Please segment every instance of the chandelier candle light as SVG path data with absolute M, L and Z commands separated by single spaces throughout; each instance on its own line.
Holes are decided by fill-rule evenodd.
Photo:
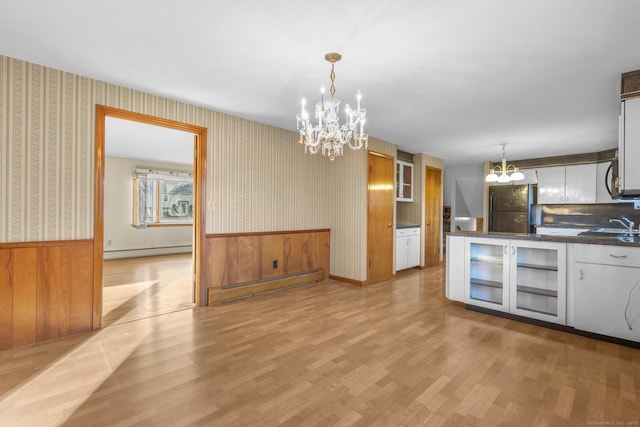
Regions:
M 505 154 L 505 148 L 506 144 L 501 144 L 502 148 L 502 162 L 501 166 L 497 166 L 492 169 L 490 174 L 485 177 L 485 181 L 491 183 L 495 182 L 502 183 L 507 183 L 513 181 L 518 181 L 524 179 L 524 175 L 520 172 L 518 168 L 512 165 L 507 166 Z
M 341 59 L 341 55 L 337 53 L 329 53 L 325 55 L 325 59 L 332 64 L 330 76 L 331 81 L 330 92 L 331 98 L 326 101 L 324 88 L 321 89 L 321 102 L 316 103 L 315 116 L 318 121 L 317 125 L 312 125 L 309 119 L 309 115 L 306 109 L 306 100 L 302 97 L 300 113 L 296 115 L 299 134 L 299 143 L 305 145 L 305 154 L 308 150 L 312 155 L 320 152 L 332 160 L 344 154 L 343 150 L 345 145 L 354 150 L 360 150 L 363 146 L 368 149 L 368 137 L 364 132 L 364 125 L 366 121 L 366 110 L 361 108 L 360 102 L 362 97 L 360 92 L 357 93 L 357 109 L 353 110 L 347 103 L 345 106 L 346 124 L 339 125 L 339 110 L 340 100 L 335 98 L 335 87 L 334 83 L 335 77 L 334 64 Z

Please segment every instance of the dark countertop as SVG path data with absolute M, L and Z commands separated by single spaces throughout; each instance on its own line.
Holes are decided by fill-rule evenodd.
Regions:
M 608 236 L 596 236 L 592 235 L 584 236 L 571 236 L 545 235 L 518 233 L 503 233 L 495 232 L 485 233 L 459 231 L 445 234 L 453 236 L 472 237 L 484 238 L 509 239 L 539 241 L 586 244 L 640 247 L 640 236 L 636 235 L 627 237 L 627 236 L 614 237 Z
M 412 224 L 402 224 L 398 223 L 397 225 L 396 223 L 396 229 L 414 228 L 420 228 L 420 225 Z

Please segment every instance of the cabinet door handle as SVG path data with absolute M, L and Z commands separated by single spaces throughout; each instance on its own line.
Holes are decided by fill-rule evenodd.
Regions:
M 504 245 L 504 252 L 503 250 L 504 255 L 508 255 L 508 245 Z
M 619 255 L 609 254 L 609 256 L 617 259 L 623 259 L 627 257 L 626 255 Z
M 578 270 L 578 278 L 579 280 L 583 280 L 584 275 L 583 270 L 579 269 Z
M 513 247 L 511 249 L 511 255 L 515 255 L 516 251 L 516 249 L 517 248 Z

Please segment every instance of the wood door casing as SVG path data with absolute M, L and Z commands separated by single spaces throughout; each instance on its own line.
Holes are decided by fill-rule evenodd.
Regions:
M 95 124 L 94 214 L 93 281 L 92 325 L 93 330 L 102 328 L 102 291 L 104 246 L 104 182 L 105 160 L 105 127 L 106 116 L 190 132 L 195 135 L 194 172 L 194 250 L 193 254 L 194 264 L 194 278 L 197 291 L 195 295 L 197 305 L 204 305 L 207 300 L 206 289 L 202 267 L 205 265 L 206 258 L 205 247 L 206 214 L 205 205 L 205 196 L 207 145 L 207 128 L 199 126 L 112 107 L 96 104 Z
M 384 155 L 369 151 L 368 155 L 367 226 L 367 283 L 373 283 L 391 278 L 393 274 L 393 243 L 394 235 L 393 220 L 395 163 L 393 158 Z
M 425 267 L 431 267 L 440 264 L 441 226 L 442 218 L 441 205 L 442 183 L 442 170 L 437 168 L 426 166 L 425 189 Z

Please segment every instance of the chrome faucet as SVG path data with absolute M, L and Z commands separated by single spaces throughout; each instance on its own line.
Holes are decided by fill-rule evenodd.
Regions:
M 629 234 L 633 233 L 633 228 L 635 224 L 634 222 L 625 217 L 621 217 L 621 219 L 613 218 L 615 219 L 609 219 L 609 223 L 617 222 L 626 227 L 627 227 Z

